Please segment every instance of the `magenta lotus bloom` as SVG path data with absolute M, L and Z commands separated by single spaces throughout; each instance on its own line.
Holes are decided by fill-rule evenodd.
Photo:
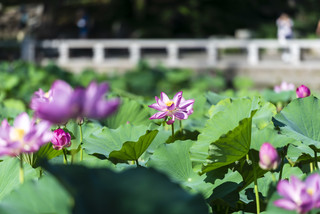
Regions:
M 157 103 L 147 106 L 156 110 L 161 111 L 151 116 L 150 119 L 161 119 L 166 117 L 170 117 L 171 119 L 166 123 L 169 124 L 173 124 L 175 120 L 175 119 L 182 120 L 187 119 L 189 115 L 193 113 L 193 108 L 192 108 L 194 101 L 194 99 L 186 100 L 182 97 L 182 91 L 180 91 L 174 96 L 172 100 L 168 98 L 168 96 L 163 92 L 161 92 L 160 99 L 156 96 L 155 98 Z
M 295 88 L 294 84 L 285 82 L 286 81 L 283 81 L 280 86 L 276 86 L 274 87 L 274 91 L 277 93 L 279 93 L 283 91 L 293 91 Z
M 51 91 L 51 95 L 50 99 L 41 99 L 41 94 L 41 90 L 35 93 L 32 99 L 30 107 L 35 111 L 35 116 L 40 118 L 51 122 L 57 124 L 66 123 L 69 119 L 74 118 L 79 114 L 82 98 L 81 93 L 75 92 L 71 86 L 65 82 L 60 80 L 56 80 L 53 84 L 50 90 Z M 40 94 L 40 96 L 36 95 Z
M 96 82 L 91 82 L 87 88 L 84 93 L 84 101 L 83 103 L 81 117 L 85 117 L 97 119 L 103 118 L 108 116 L 116 111 L 120 103 L 120 99 L 112 99 L 108 100 L 104 99 L 104 95 L 105 95 L 109 88 L 108 84 L 106 83 L 101 83 L 99 86 Z
M 64 131 L 63 129 L 58 129 L 53 132 L 53 136 L 52 140 L 53 148 L 57 150 L 60 150 L 66 147 L 70 147 L 71 145 L 71 137 L 69 133 Z
M 259 165 L 262 169 L 267 170 L 275 170 L 278 166 L 280 162 L 280 159 L 278 155 L 277 151 L 270 143 L 266 142 L 261 147 L 259 153 Z
M 284 198 L 275 201 L 274 204 L 279 207 L 289 210 L 295 210 L 301 214 L 307 213 L 309 211 L 314 208 L 319 208 L 320 198 L 320 175 L 318 174 L 311 175 L 303 182 L 294 176 L 290 177 L 290 181 L 284 180 L 280 180 L 277 186 L 277 190 L 280 195 L 284 197 Z
M 15 121 L 13 126 L 10 126 L 7 121 L 8 120 L 3 120 L 1 124 L 0 131 L 0 156 L 7 155 L 11 156 L 15 156 L 19 155 L 23 153 L 29 153 L 33 152 L 38 151 L 41 146 L 51 141 L 52 137 L 52 133 L 50 129 L 51 124 L 46 121 L 42 121 L 36 124 L 33 120 L 30 119 L 27 113 L 22 113 L 16 117 Z
M 87 89 L 82 88 L 78 88 L 74 90 L 69 84 L 60 80 L 56 80 L 53 84 L 51 88 L 51 97 L 48 99 L 41 99 L 42 95 L 40 90 L 34 94 L 33 99 L 32 97 L 31 107 L 35 112 L 36 117 L 49 121 L 55 124 L 60 124 L 68 122 L 68 120 L 73 119 L 87 117 L 91 118 L 98 119 L 105 117 L 114 112 L 117 108 L 120 102 L 119 99 L 105 100 L 104 96 L 108 89 L 108 85 L 105 83 L 98 85 L 97 83 L 93 82 L 89 85 Z
M 42 89 L 39 89 L 39 90 L 35 92 L 31 100 L 30 107 L 30 108 L 34 110 L 38 108 L 38 106 L 42 104 L 43 103 L 48 103 L 52 101 L 52 90 L 49 90 L 49 91 L 45 93 Z
M 303 85 L 302 85 L 296 89 L 296 92 L 297 98 L 302 98 L 310 96 L 311 93 L 309 88 L 307 86 Z

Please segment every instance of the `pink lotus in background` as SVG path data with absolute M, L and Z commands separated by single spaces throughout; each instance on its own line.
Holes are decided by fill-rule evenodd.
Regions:
M 307 86 L 303 85 L 302 85 L 296 89 L 296 92 L 297 98 L 302 98 L 310 96 L 311 93 L 309 88 Z
M 168 98 L 168 96 L 163 92 L 161 92 L 160 97 L 160 99 L 156 96 L 155 95 L 156 103 L 153 104 L 148 106 L 148 107 L 161 111 L 151 116 L 150 119 L 161 119 L 166 117 L 170 117 L 171 119 L 166 123 L 169 124 L 173 124 L 175 120 L 175 119 L 182 120 L 187 119 L 189 115 L 193 114 L 193 109 L 194 99 L 185 100 L 182 96 L 183 91 L 180 91 L 174 96 L 172 100 Z
M 13 127 L 9 125 L 6 119 L 2 121 L 0 129 L 0 156 L 7 155 L 11 156 L 15 156 L 19 155 L 23 153 L 29 153 L 38 151 L 41 146 L 51 141 L 52 137 L 52 133 L 50 130 L 51 124 L 46 121 L 41 121 L 37 124 L 32 120 L 29 117 L 27 113 L 22 113 L 16 117 Z
M 78 88 L 74 90 L 69 84 L 61 80 L 56 80 L 53 84 L 50 91 L 52 95 L 49 99 L 44 99 L 40 90 L 34 94 L 31 103 L 31 107 L 35 112 L 35 116 L 40 118 L 44 120 L 47 120 L 55 124 L 60 124 L 68 122 L 68 120 L 73 119 L 86 117 L 90 118 L 99 119 L 106 117 L 116 111 L 120 102 L 120 99 L 115 99 L 107 100 L 104 98 L 105 94 L 108 90 L 108 86 L 105 82 L 99 85 L 93 81 L 87 88 Z
M 278 166 L 280 162 L 280 159 L 278 155 L 277 151 L 270 143 L 266 142 L 261 147 L 259 153 L 259 165 L 262 169 L 267 170 L 275 170 Z
M 70 147 L 71 145 L 71 137 L 69 133 L 64 131 L 63 129 L 58 129 L 53 132 L 53 136 L 52 140 L 53 148 L 57 150 L 60 150 L 66 147 Z
M 109 87 L 107 83 L 101 83 L 100 85 L 95 82 L 91 82 L 84 92 L 84 98 L 81 109 L 80 117 L 84 117 L 98 119 L 106 117 L 116 111 L 120 103 L 120 99 L 108 99 L 110 100 L 103 99 L 107 91 L 108 93 Z
M 276 200 L 274 203 L 275 205 L 284 209 L 291 210 L 296 210 L 298 213 L 303 214 L 309 212 L 311 209 L 320 207 L 320 174 L 312 174 L 303 182 L 294 176 L 291 176 L 290 181 L 284 180 L 279 181 L 277 188 L 278 194 L 284 197 L 284 198 Z
M 293 83 L 288 83 L 284 81 L 283 80 L 280 86 L 276 86 L 274 87 L 274 91 L 277 93 L 279 93 L 283 91 L 292 91 L 296 88 L 295 87 Z

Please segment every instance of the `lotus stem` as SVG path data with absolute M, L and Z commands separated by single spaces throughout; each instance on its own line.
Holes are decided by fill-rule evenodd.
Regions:
M 22 185 L 24 182 L 24 177 L 23 162 L 23 158 L 21 153 L 20 156 L 20 161 L 19 176 L 19 180 Z
M 311 161 L 310 163 L 310 173 L 312 173 L 314 169 L 313 163 Z
M 251 152 L 252 163 L 254 178 L 254 187 L 256 202 L 256 213 L 259 214 L 260 214 L 260 204 L 259 193 L 258 189 L 257 176 L 255 168 L 255 161 L 252 153 Z
M 66 150 L 65 148 L 61 149 L 63 150 L 63 154 L 64 154 L 63 158 L 65 166 L 66 165 L 68 165 L 67 157 Z
M 135 160 L 137 167 L 141 167 L 140 166 L 138 159 L 136 159 L 136 162 Z
M 275 185 L 277 181 L 275 176 L 273 172 L 271 172 L 272 180 L 274 183 Z
M 317 169 L 319 169 L 318 165 L 317 156 L 317 151 L 314 150 L 315 160 L 315 164 L 314 168 Z
M 174 137 L 174 123 L 171 124 L 172 130 L 172 137 Z
M 79 128 L 80 138 L 80 161 L 83 161 L 83 150 L 82 146 L 83 140 L 82 125 L 83 124 L 79 124 Z

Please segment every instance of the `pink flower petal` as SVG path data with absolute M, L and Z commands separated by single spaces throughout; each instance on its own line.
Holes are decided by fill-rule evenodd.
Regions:
M 158 112 L 156 113 L 149 118 L 150 119 L 161 119 L 165 117 L 166 115 L 167 117 L 167 112 Z

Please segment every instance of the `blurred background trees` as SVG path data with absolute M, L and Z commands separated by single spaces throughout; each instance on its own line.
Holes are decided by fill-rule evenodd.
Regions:
M 247 29 L 253 38 L 276 38 L 276 30 L 275 21 L 283 11 L 291 16 L 295 23 L 294 29 L 296 38 L 310 38 L 315 37 L 315 30 L 319 16 L 320 0 L 289 0 L 273 1 L 251 0 L 225 0 L 221 1 L 207 0 L 94 0 L 65 0 L 57 1 L 21 0 L 3 0 L 0 13 L 0 29 L 2 37 L 10 38 L 17 34 L 7 32 L 21 29 L 25 10 L 28 15 L 27 31 L 37 38 L 78 38 L 77 20 L 82 12 L 88 15 L 88 38 L 207 38 L 212 36 L 217 37 L 233 37 L 238 29 Z

